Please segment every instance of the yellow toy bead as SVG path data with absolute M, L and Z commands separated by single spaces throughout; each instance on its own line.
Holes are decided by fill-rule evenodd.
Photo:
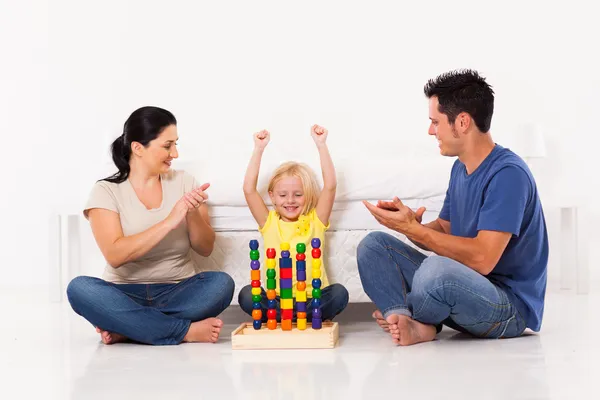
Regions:
M 267 259 L 266 261 L 266 265 L 268 269 L 272 269 L 275 268 L 276 264 L 276 260 L 274 259 Z
M 280 308 L 283 309 L 293 309 L 293 299 L 281 299 L 280 302 Z
M 297 328 L 300 330 L 306 330 L 307 324 L 307 320 L 305 319 L 297 319 Z
M 290 247 L 290 244 L 286 242 L 283 243 L 282 242 L 280 247 L 282 251 L 289 251 Z
M 306 291 L 297 291 L 296 294 L 296 302 L 306 302 L 307 298 L 307 296 Z M 282 307 L 283 309 L 283 306 Z
M 252 288 L 251 292 L 253 296 L 254 295 L 261 295 L 261 288 L 259 287 L 255 287 L 257 288 Z
M 318 278 L 322 277 L 321 276 L 321 270 L 319 269 L 312 269 L 312 275 L 313 279 Z
M 319 258 L 317 259 L 312 259 L 312 267 L 313 269 L 317 269 L 321 267 L 321 259 Z

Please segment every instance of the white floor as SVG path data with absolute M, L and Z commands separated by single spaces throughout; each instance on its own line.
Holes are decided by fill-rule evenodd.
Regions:
M 474 340 L 446 328 L 434 342 L 403 348 L 393 346 L 387 335 L 365 317 L 372 308 L 368 305 L 353 306 L 340 318 L 341 336 L 339 347 L 331 350 L 289 351 L 231 351 L 230 333 L 241 321 L 239 311 L 234 308 L 223 317 L 227 324 L 218 344 L 188 344 L 166 347 L 127 344 L 104 346 L 90 325 L 72 312 L 67 304 L 52 304 L 5 292 L 1 297 L 5 297 L 0 334 L 0 399 L 38 398 L 51 399 L 296 399 L 376 398 L 405 399 L 417 398 L 472 399 L 564 399 L 597 398 L 597 386 L 600 376 L 599 323 L 600 295 L 578 296 L 563 292 L 549 293 L 542 332 L 511 340 Z

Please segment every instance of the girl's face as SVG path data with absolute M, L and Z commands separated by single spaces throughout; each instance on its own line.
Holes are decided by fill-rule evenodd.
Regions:
M 291 176 L 286 176 L 278 181 L 274 186 L 272 191 L 269 194 L 275 209 L 284 221 L 289 222 L 297 221 L 304 207 L 306 199 L 305 198 L 304 191 L 301 179 L 299 177 Z

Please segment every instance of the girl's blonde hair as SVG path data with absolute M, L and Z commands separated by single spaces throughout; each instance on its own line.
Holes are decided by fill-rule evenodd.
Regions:
M 268 190 L 271 194 L 276 183 L 285 177 L 297 177 L 301 180 L 306 201 L 302 213 L 304 215 L 308 214 L 311 210 L 315 208 L 317 204 L 320 190 L 315 173 L 311 168 L 304 164 L 291 161 L 282 164 L 275 170 L 269 182 Z

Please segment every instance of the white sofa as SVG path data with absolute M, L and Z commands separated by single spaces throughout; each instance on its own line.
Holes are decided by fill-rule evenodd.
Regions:
M 323 255 L 330 281 L 345 285 L 349 292 L 351 302 L 368 302 L 368 298 L 362 289 L 356 263 L 356 249 L 362 238 L 372 231 L 385 230 L 406 241 L 404 236 L 388 230 L 377 223 L 362 203 L 362 199 L 375 202 L 379 199 L 390 199 L 394 196 L 400 197 L 406 204 L 415 209 L 422 206 L 427 208 L 424 219 L 428 221 L 436 218 L 441 208 L 448 182 L 450 169 L 453 160 L 435 154 L 429 159 L 406 158 L 399 160 L 349 158 L 345 160 L 335 160 L 338 182 L 337 196 L 331 219 L 331 228 L 326 235 L 328 251 Z M 247 207 L 241 190 L 243 173 L 233 178 L 231 171 L 245 170 L 246 158 L 241 162 L 232 162 L 226 166 L 200 161 L 179 164 L 181 168 L 194 175 L 199 182 L 210 182 L 209 194 L 211 221 L 217 233 L 216 245 L 213 254 L 207 258 L 194 256 L 199 270 L 219 270 L 227 272 L 235 279 L 236 287 L 233 303 L 237 303 L 237 294 L 241 288 L 249 283 L 249 241 L 256 238 L 263 245 L 256 224 Z M 262 172 L 259 181 L 259 188 L 265 200 L 269 204 L 266 188 L 269 174 L 279 162 L 266 158 L 263 162 Z M 309 160 L 309 165 L 320 175 L 319 164 Z

